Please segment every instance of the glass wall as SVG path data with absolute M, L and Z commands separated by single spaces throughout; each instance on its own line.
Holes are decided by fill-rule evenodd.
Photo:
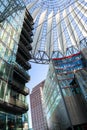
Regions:
M 0 3 L 0 10 L 1 8 L 0 12 L 1 10 L 0 17 L 0 58 L 1 58 L 7 62 L 8 63 L 13 63 L 15 61 L 17 49 L 18 49 L 18 45 L 20 37 L 20 35 L 21 31 L 24 18 L 25 11 L 25 7 L 22 1 L 23 0 L 17 0 L 11 1 L 13 0 L 8 1 L 10 0 L 4 0 L 6 1 L 1 0 Z M 1 67 L 0 69 L 1 71 Z
M 24 123 L 22 118 L 23 117 L 19 116 L 14 115 L 1 112 L 0 113 L 0 130 L 23 130 L 23 123 Z
M 13 76 L 13 72 L 16 60 L 16 55 L 18 47 L 20 36 L 21 31 L 23 23 L 25 12 L 25 6 L 23 1 L 21 0 L 0 0 L 0 99 L 7 101 L 8 98 L 9 100 L 11 96 L 10 94 L 12 90 L 10 89 L 12 89 L 10 85 L 8 85 L 9 81 L 11 81 Z M 20 95 L 16 98 L 20 98 L 24 103 L 24 99 L 23 94 L 22 96 L 23 98 L 21 98 L 20 94 L 17 93 L 16 95 Z
M 43 90 L 44 100 L 44 102 L 46 110 L 48 125 L 51 130 L 66 130 L 70 127 L 74 129 L 74 130 L 78 129 L 82 129 L 83 125 L 84 123 L 86 128 L 87 125 L 87 103 L 85 100 L 85 99 L 87 96 L 86 82 L 87 80 L 87 74 L 84 62 L 83 63 L 83 58 L 80 51 L 80 53 L 75 54 L 67 57 L 59 58 L 54 58 L 51 62 L 49 68 L 49 69 L 45 83 Z M 79 123 L 80 125 L 80 126 L 78 125 Z M 83 129 L 84 130 L 85 130 L 85 128 Z
M 63 99 L 61 95 L 60 88 L 58 84 L 56 75 L 54 69 L 52 62 L 51 61 L 49 69 L 45 83 L 43 90 L 44 102 L 44 103 L 46 110 L 47 117 L 48 127 L 51 130 L 64 130 L 71 126 L 70 121 L 68 117 L 67 113 Z
M 25 7 L 23 0 L 0 0 L 0 103 L 2 102 L 5 104 L 0 105 L 0 130 L 23 130 L 23 126 L 24 120 L 22 116 L 19 116 L 10 114 L 12 111 L 15 115 L 17 113 L 12 110 L 18 107 L 18 111 L 19 110 L 23 109 L 24 110 L 28 108 L 28 106 L 26 103 L 26 96 L 18 91 L 16 90 L 15 85 L 11 82 L 13 78 L 14 65 L 15 66 L 17 66 L 16 59 L 16 58 L 20 36 L 23 24 L 25 13 L 26 8 Z M 7 103 L 7 105 L 9 110 L 6 110 L 5 109 Z M 2 112 L 2 110 L 7 112 L 9 111 L 9 114 L 7 113 Z M 19 82 L 19 86 L 21 89 L 21 86 Z M 23 87 L 25 87 L 24 85 Z M 3 108 L 4 106 L 4 110 Z M 22 67 L 21 68 L 22 70 Z
M 65 96 L 69 96 L 81 93 L 81 89 L 80 88 L 77 84 L 76 82 L 76 78 L 75 73 L 83 68 L 84 66 L 82 59 L 82 57 L 81 53 L 78 53 L 67 57 L 59 58 L 54 58 L 53 61 L 54 67 L 57 75 L 58 81 L 62 89 L 64 97 Z
M 71 55 L 66 57 L 60 58 L 54 58 L 53 61 L 54 68 L 57 76 L 59 86 L 60 86 L 62 94 L 63 94 L 64 99 L 65 103 L 68 113 L 69 116 L 72 124 L 73 126 L 74 128 L 74 126 L 78 129 L 81 127 L 77 125 L 80 124 L 82 126 L 83 124 L 87 124 L 87 104 L 85 100 L 86 96 L 87 98 L 86 80 L 87 74 L 84 62 L 83 61 L 83 57 L 80 51 L 79 53 Z

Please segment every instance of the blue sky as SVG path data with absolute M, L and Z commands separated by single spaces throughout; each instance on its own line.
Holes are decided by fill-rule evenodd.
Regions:
M 30 79 L 30 80 L 26 85 L 31 91 L 33 87 L 34 87 L 46 78 L 47 73 L 48 69 L 48 65 L 42 64 L 30 63 L 31 65 L 31 69 L 29 70 L 29 74 L 31 78 Z

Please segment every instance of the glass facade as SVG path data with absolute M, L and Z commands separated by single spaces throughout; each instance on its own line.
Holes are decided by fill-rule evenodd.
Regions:
M 71 126 L 71 124 L 68 116 L 67 113 L 63 100 L 61 93 L 60 88 L 58 84 L 56 75 L 54 69 L 52 62 L 51 61 L 47 76 L 43 90 L 44 100 L 44 102 L 46 110 L 48 125 L 49 129 L 52 130 L 64 130 Z
M 24 102 L 25 102 L 24 96 L 21 94 L 17 97 L 18 93 L 17 94 L 14 90 L 10 89 L 11 85 L 7 83 L 11 80 L 13 73 L 14 67 L 16 60 L 16 55 L 18 47 L 19 40 L 21 31 L 24 18 L 25 7 L 24 7 L 23 3 L 21 5 L 19 4 L 23 1 L 16 0 L 18 1 L 11 2 L 13 1 L 5 0 L 6 1 L 1 0 L 0 3 L 0 8 L 2 12 L 1 13 L 0 17 L 1 19 L 3 15 L 3 18 L 0 22 L 0 94 L 1 92 L 0 97 L 0 99 L 6 101 L 7 101 L 11 98 L 9 97 L 13 97 L 14 94 L 17 98 L 19 100 L 21 99 L 23 103 Z M 20 6 L 21 6 L 21 10 L 18 10 L 18 6 Z M 4 15 L 8 16 L 9 17 L 5 17 Z M 17 11 L 14 10 L 17 9 Z M 23 6 L 24 8 L 23 10 Z M 6 11 L 6 15 L 5 13 Z
M 86 104 L 87 98 L 86 80 L 87 81 L 86 58 L 81 54 L 86 53 L 86 49 L 81 52 L 65 57 L 59 58 L 53 58 L 50 64 L 49 69 L 45 83 L 43 91 L 44 97 L 44 102 L 46 109 L 48 123 L 49 129 L 54 130 L 66 130 L 70 127 L 74 130 L 86 130 L 87 128 L 87 102 Z
M 63 95 L 66 96 L 74 95 L 80 93 L 81 93 L 80 87 L 78 87 L 78 84 L 76 87 L 75 78 L 75 72 L 82 69 L 84 67 L 82 59 L 81 53 L 78 53 L 67 57 L 59 58 L 54 58 L 53 61 L 56 73 L 57 73 L 57 77 L 60 85 L 63 91 Z
M 31 41 L 31 37 L 32 33 L 31 34 L 32 29 L 28 27 L 32 25 L 33 20 L 28 11 L 27 11 L 23 1 L 21 0 L 0 0 L 0 130 L 22 130 L 23 128 L 23 122 L 25 122 L 25 117 L 24 119 L 22 114 L 24 114 L 28 109 L 28 105 L 26 101 L 26 95 L 30 94 L 29 93 L 29 89 L 25 87 L 25 83 L 29 81 L 30 77 L 27 72 L 30 68 L 30 64 L 27 62 L 30 58 L 31 57 L 28 51 L 33 48 L 31 48 L 30 42 L 28 42 L 26 37 L 28 30 L 28 34 L 29 32 L 31 33 L 27 35 L 30 36 L 28 37 Z M 26 35 L 23 35 L 23 30 L 25 30 L 25 33 Z M 24 43 L 27 45 L 22 45 Z M 26 24 L 29 22 L 29 25 Z M 25 41 L 21 40 L 24 39 Z M 27 30 L 26 28 L 27 25 Z M 25 54 L 26 52 L 26 56 Z
M 23 124 L 22 117 L 20 116 L 9 114 L 5 114 L 7 113 L 0 112 L 0 130 L 22 130 L 23 126 Z
M 62 91 L 63 96 L 65 101 L 66 107 L 71 120 L 72 126 L 73 124 L 73 129 L 83 129 L 83 130 L 87 129 L 87 127 L 84 128 L 83 124 L 87 125 L 87 114 L 86 110 L 87 110 L 86 100 L 87 95 L 86 84 L 86 78 L 87 74 L 86 69 L 86 61 L 82 54 L 82 52 L 80 52 L 66 57 L 60 58 L 54 58 L 53 61 L 54 66 L 56 74 L 57 74 L 58 84 L 59 84 Z M 85 78 L 85 79 L 83 78 L 84 76 Z M 78 125 L 79 123 L 80 125 L 80 126 Z
M 55 72 L 56 70 L 58 80 L 61 87 L 63 91 L 63 95 L 65 96 L 69 96 L 77 94 L 83 94 L 83 95 L 86 99 L 87 92 L 85 91 L 87 91 L 84 87 L 84 86 L 83 84 L 81 88 L 81 84 L 78 83 L 81 81 L 83 82 L 81 83 L 85 82 L 84 78 L 83 78 L 84 77 L 87 75 L 86 68 L 86 62 L 83 57 L 81 52 L 79 52 L 79 53 L 71 55 L 71 56 L 60 58 L 54 58 L 53 61 L 55 68 Z M 83 76 L 83 77 L 82 78 L 82 72 L 83 74 Z M 80 75 L 80 80 L 79 78 Z M 78 75 L 79 73 L 79 77 Z

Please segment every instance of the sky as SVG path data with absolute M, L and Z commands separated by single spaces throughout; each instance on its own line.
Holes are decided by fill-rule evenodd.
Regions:
M 46 78 L 47 73 L 48 69 L 48 65 L 42 64 L 30 63 L 31 65 L 31 69 L 29 70 L 30 80 L 26 85 L 30 90 L 31 91 L 33 87 L 34 87 Z
M 49 69 L 48 65 L 42 64 L 30 63 L 31 65 L 31 69 L 29 70 L 29 74 L 31 78 L 30 77 L 30 81 L 25 85 L 30 89 L 30 94 L 31 92 L 33 87 L 34 87 L 39 84 L 39 83 L 45 79 L 46 79 L 47 71 L 48 73 L 48 67 Z M 32 128 L 31 115 L 30 102 L 29 97 L 27 97 L 27 98 L 29 105 L 29 112 L 28 110 L 29 116 L 28 115 L 29 118 L 29 128 Z

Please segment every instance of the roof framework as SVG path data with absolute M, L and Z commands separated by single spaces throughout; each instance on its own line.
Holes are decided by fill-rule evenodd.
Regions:
M 32 48 L 33 46 L 32 55 L 32 62 L 41 63 L 49 63 L 50 59 L 54 57 L 61 57 L 76 53 L 80 51 L 85 47 L 86 47 L 87 41 L 87 0 L 45 0 L 27 0 L 26 2 L 28 10 L 29 10 L 32 15 L 34 19 L 35 24 L 34 25 L 34 34 Z

